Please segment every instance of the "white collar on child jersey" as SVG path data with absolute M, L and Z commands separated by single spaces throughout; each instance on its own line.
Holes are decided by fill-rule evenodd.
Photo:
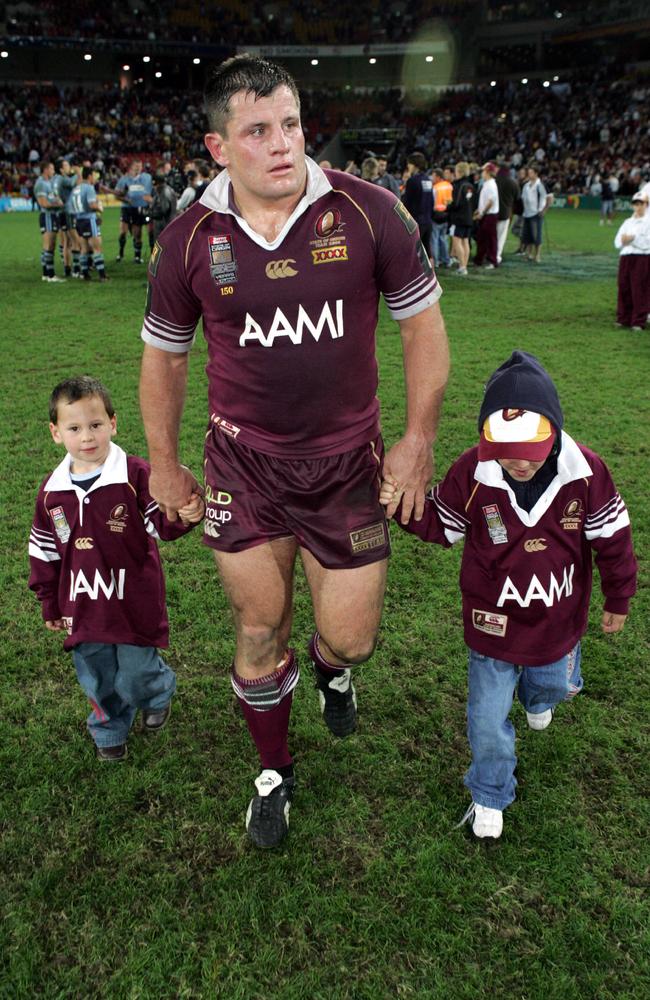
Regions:
M 509 494 L 512 505 L 521 521 L 528 526 L 535 526 L 553 501 L 561 488 L 568 483 L 594 475 L 593 471 L 577 444 L 565 431 L 561 432 L 561 448 L 557 461 L 557 474 L 537 502 L 529 512 L 521 509 L 517 504 L 514 492 L 504 477 L 502 467 L 494 460 L 477 463 L 474 475 L 475 480 L 488 486 L 505 490 Z
M 103 486 L 128 482 L 127 457 L 123 449 L 111 441 L 109 446 L 109 450 L 100 475 L 96 482 L 89 488 L 88 493 Z M 45 491 L 51 491 L 72 490 L 76 491 L 82 489 L 73 483 L 70 474 L 71 456 L 67 453 L 65 457 L 55 469 L 45 485 Z
M 230 200 L 230 177 L 226 168 L 210 183 L 200 199 L 200 203 L 216 212 L 233 215 L 240 226 L 255 243 L 265 249 L 274 250 L 280 245 L 298 218 L 317 200 L 332 190 L 332 186 L 321 168 L 310 157 L 305 157 L 307 180 L 305 193 L 275 240 L 271 243 L 250 227 L 246 221 L 233 210 Z

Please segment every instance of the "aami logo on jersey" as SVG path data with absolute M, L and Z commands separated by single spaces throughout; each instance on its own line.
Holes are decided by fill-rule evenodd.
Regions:
M 333 310 L 329 302 L 325 302 L 317 319 L 313 321 L 302 304 L 299 305 L 296 320 L 292 323 L 280 308 L 276 308 L 272 322 L 267 332 L 248 312 L 245 319 L 245 327 L 240 337 L 239 343 L 242 348 L 250 342 L 256 342 L 264 347 L 272 347 L 277 339 L 287 338 L 295 345 L 302 345 L 303 334 L 308 333 L 317 343 L 326 330 L 332 339 L 338 339 L 344 336 L 343 301 L 339 299 L 335 301 Z
M 100 591 L 108 601 L 114 596 L 121 601 L 124 596 L 126 569 L 122 568 L 117 571 L 117 577 L 114 569 L 110 570 L 110 580 L 105 581 L 99 569 L 95 570 L 94 580 L 89 581 L 82 569 L 75 573 L 72 569 L 70 575 L 69 600 L 74 602 L 80 594 L 87 595 L 89 599 L 95 601 L 99 599 Z
M 232 236 L 227 234 L 208 237 L 211 277 L 220 285 L 231 285 L 237 281 L 237 265 L 234 253 Z
M 574 499 L 568 503 L 564 509 L 563 515 L 559 522 L 565 530 L 580 530 L 581 522 L 584 512 L 581 499 Z
M 548 587 L 545 587 L 536 574 L 531 577 L 525 594 L 521 592 L 509 577 L 507 577 L 497 602 L 497 607 L 503 607 L 507 601 L 513 601 L 523 608 L 528 608 L 533 601 L 542 601 L 546 607 L 551 607 L 563 598 L 571 597 L 573 590 L 574 563 L 568 568 L 564 566 L 562 580 L 558 580 L 553 572 L 549 573 Z

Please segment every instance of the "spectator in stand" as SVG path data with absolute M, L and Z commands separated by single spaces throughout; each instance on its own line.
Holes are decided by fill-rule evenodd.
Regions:
M 491 270 L 498 266 L 497 251 L 497 220 L 499 212 L 499 195 L 495 178 L 498 169 L 495 163 L 489 162 L 482 167 L 482 178 L 483 182 L 480 190 L 478 207 L 475 213 L 475 218 L 478 223 L 477 236 L 477 247 L 474 262 L 477 266 L 483 266 L 484 260 L 488 260 L 484 267 Z
M 449 218 L 448 207 L 453 197 L 453 188 L 452 183 L 445 179 L 441 167 L 433 166 L 431 173 L 433 188 L 433 196 L 432 251 L 435 267 L 442 266 L 447 267 L 451 266 L 447 242 Z
M 607 177 L 603 177 L 601 181 L 601 190 L 600 194 L 601 202 L 601 217 L 599 223 L 602 227 L 604 224 L 612 225 L 614 210 L 614 194 L 611 183 L 611 178 Z
M 475 193 L 474 186 L 469 178 L 470 168 L 468 163 L 460 160 L 455 167 L 455 178 L 453 185 L 452 200 L 448 208 L 449 216 L 449 232 L 451 236 L 451 252 L 458 262 L 457 275 L 462 276 L 467 276 L 468 272 L 467 266 L 470 252 L 470 238 L 472 229 L 473 211 Z
M 523 214 L 523 225 L 522 242 L 524 252 L 529 260 L 539 264 L 541 260 L 543 218 L 552 201 L 540 179 L 537 162 L 528 166 L 528 178 L 522 190 Z
M 502 264 L 502 257 L 515 204 L 519 196 L 519 188 L 516 182 L 512 177 L 509 165 L 505 162 L 499 169 L 495 179 L 499 197 L 499 210 L 497 218 L 497 263 Z
M 433 187 L 431 179 L 426 175 L 427 164 L 424 156 L 421 152 L 417 151 L 410 154 L 407 160 L 406 181 L 404 192 L 402 198 L 403 203 L 418 225 L 422 244 L 426 250 L 430 252 L 432 233 L 433 201 Z
M 196 188 L 194 200 L 196 201 L 200 199 L 202 195 L 209 185 L 211 178 L 210 165 L 204 160 L 199 160 L 196 164 L 197 172 L 199 176 L 199 182 Z
M 638 191 L 632 198 L 633 215 L 624 221 L 615 237 L 615 247 L 620 250 L 618 283 L 617 326 L 631 327 L 635 331 L 645 330 L 650 303 L 650 221 L 648 214 L 648 198 Z
M 363 161 L 361 167 L 361 179 L 365 180 L 373 184 L 377 182 L 378 178 L 378 167 L 376 158 L 372 157 L 366 157 Z
M 150 214 L 153 222 L 154 237 L 157 241 L 160 234 L 168 223 L 175 217 L 177 208 L 177 198 L 173 189 L 167 181 L 165 172 L 157 172 L 154 178 L 154 195 L 150 210 Z
M 189 169 L 186 173 L 187 185 L 180 198 L 177 204 L 177 212 L 179 214 L 189 208 L 196 199 L 196 190 L 200 183 L 199 172 L 193 169 Z
M 395 177 L 388 170 L 388 163 L 386 158 L 379 156 L 377 160 L 378 175 L 376 183 L 380 186 L 390 190 L 397 198 L 401 198 L 401 193 L 399 183 Z

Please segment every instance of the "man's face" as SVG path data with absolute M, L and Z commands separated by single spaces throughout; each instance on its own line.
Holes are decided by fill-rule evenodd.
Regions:
M 303 133 L 301 128 L 299 107 L 294 96 L 287 86 L 281 85 L 268 96 L 256 99 L 254 94 L 241 91 L 234 95 L 230 102 L 230 115 L 223 133 L 208 133 L 205 138 L 207 148 L 218 163 L 227 168 L 235 191 L 263 201 L 275 201 L 300 195 L 304 188 L 306 176 Z
M 54 175 L 55 171 L 54 164 L 49 162 L 42 172 L 42 176 L 46 179 L 50 179 Z
M 142 161 L 133 161 L 131 165 L 130 172 L 133 176 L 138 176 L 142 171 Z
M 532 183 L 533 183 L 538 179 L 538 175 L 536 171 L 533 169 L 529 168 L 528 171 L 528 180 Z
M 377 161 L 378 176 L 381 177 L 386 173 L 387 167 L 387 160 L 380 157 Z

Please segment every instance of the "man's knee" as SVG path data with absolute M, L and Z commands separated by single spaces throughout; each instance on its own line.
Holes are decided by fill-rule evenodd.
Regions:
M 351 664 L 360 664 L 367 661 L 372 655 L 375 649 L 377 640 L 376 633 L 369 636 L 353 636 L 328 638 L 327 634 L 321 634 L 321 638 L 334 655 L 343 662 Z
M 269 657 L 274 657 L 285 649 L 288 637 L 282 623 L 277 626 L 239 623 L 237 631 L 238 646 L 247 661 L 251 666 L 265 664 Z

